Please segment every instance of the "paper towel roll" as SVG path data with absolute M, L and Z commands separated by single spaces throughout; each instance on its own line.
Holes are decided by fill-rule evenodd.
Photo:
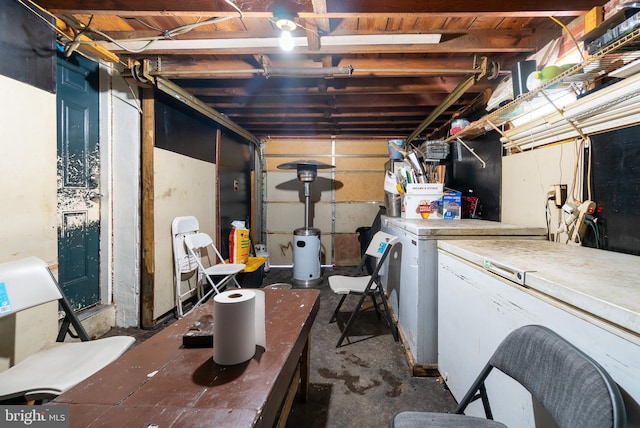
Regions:
M 242 363 L 254 357 L 256 344 L 266 348 L 265 313 L 264 292 L 259 290 L 247 290 L 235 289 L 222 292 L 214 297 L 214 314 L 213 338 L 214 342 L 213 353 L 214 362 L 220 365 L 232 365 Z

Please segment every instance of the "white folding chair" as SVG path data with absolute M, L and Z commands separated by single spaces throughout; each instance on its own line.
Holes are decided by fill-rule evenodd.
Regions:
M 341 294 L 342 296 L 329 322 L 335 322 L 343 303 L 348 295 L 356 295 L 360 296 L 359 300 L 343 330 L 336 346 L 340 347 L 366 298 L 371 297 L 376 313 L 380 319 L 380 311 L 378 306 L 377 297 L 379 297 L 384 308 L 385 318 L 391 329 L 394 339 L 398 341 L 398 335 L 387 301 L 382 285 L 379 272 L 386 258 L 397 240 L 395 236 L 379 231 L 372 238 L 353 276 L 333 275 L 328 278 L 330 287 L 335 294 Z M 368 259 L 373 259 L 376 264 L 371 275 L 363 275 Z
M 175 288 L 176 310 L 178 318 L 184 316 L 183 302 L 186 296 L 192 297 L 196 293 L 198 301 L 202 298 L 203 292 L 200 279 L 196 274 L 198 270 L 198 266 L 195 257 L 188 253 L 184 241 L 185 236 L 198 233 L 199 229 L 199 224 L 197 219 L 192 216 L 182 216 L 174 218 L 172 225 L 172 235 L 174 262 L 174 278 Z M 187 289 L 183 291 L 185 281 L 187 281 Z M 195 281 L 190 281 L 193 277 Z
M 227 264 L 213 243 L 213 241 L 208 234 L 201 232 L 184 236 L 184 242 L 189 255 L 193 256 L 198 266 L 199 272 L 206 280 L 212 288 L 202 296 L 194 306 L 194 308 L 198 306 L 214 293 L 218 294 L 223 289 L 232 281 L 239 288 L 241 288 L 236 278 L 237 274 L 246 268 L 246 264 Z M 202 262 L 205 260 L 206 264 Z
M 0 403 L 10 402 L 15 399 L 45 401 L 56 397 L 87 378 L 115 360 L 127 350 L 135 341 L 134 337 L 124 336 L 116 336 L 91 340 L 44 261 L 34 256 L 23 259 L 0 264 L 0 320 L 11 317 L 24 310 L 57 301 L 64 311 L 65 317 L 59 328 L 58 336 L 55 341 L 43 337 L 36 350 L 4 371 L 0 373 Z M 40 315 L 34 318 L 28 332 L 17 328 L 13 338 L 5 337 L 4 340 L 23 341 L 34 340 L 29 331 L 47 331 L 52 323 L 58 329 L 58 311 L 43 307 Z M 64 342 L 67 334 L 82 341 Z M 18 338 L 21 333 L 27 337 Z

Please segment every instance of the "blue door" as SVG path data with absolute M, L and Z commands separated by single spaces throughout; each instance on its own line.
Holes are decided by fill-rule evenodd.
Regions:
M 99 247 L 100 224 L 99 159 L 99 122 L 98 69 L 96 64 L 81 57 L 74 57 L 70 60 L 59 58 L 57 64 L 57 96 L 58 210 L 58 245 L 59 281 L 62 288 L 75 310 L 83 309 L 97 304 L 100 300 L 99 283 L 100 276 Z

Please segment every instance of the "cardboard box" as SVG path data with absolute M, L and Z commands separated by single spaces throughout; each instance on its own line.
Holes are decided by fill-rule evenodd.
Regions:
M 603 7 L 599 6 L 596 6 L 587 13 L 584 18 L 584 36 L 596 28 L 602 23 L 603 19 Z
M 442 214 L 442 218 L 447 219 L 460 219 L 462 210 L 462 196 L 460 192 L 454 191 L 445 191 L 443 194 L 441 204 Z
M 407 185 L 406 192 L 402 200 L 402 210 L 401 217 L 407 219 L 426 219 L 443 218 L 438 211 L 438 202 L 442 197 L 443 193 L 443 184 L 439 183 L 418 183 Z

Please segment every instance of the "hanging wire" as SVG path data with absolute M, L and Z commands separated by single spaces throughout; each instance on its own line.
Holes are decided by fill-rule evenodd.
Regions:
M 100 35 L 103 38 L 119 47 L 121 49 L 129 53 L 140 53 L 146 50 L 156 42 L 156 41 L 170 39 L 176 36 L 184 34 L 191 31 L 196 28 L 206 25 L 211 25 L 231 19 L 237 18 L 233 16 L 226 16 L 224 17 L 213 18 L 198 22 L 174 28 L 174 29 L 164 31 L 161 35 L 152 37 L 128 39 L 126 41 L 127 43 L 134 42 L 147 42 L 141 48 L 133 49 L 124 45 L 119 41 L 113 38 L 101 31 L 92 29 L 86 27 L 85 31 Z M 88 44 L 95 43 L 94 41 L 87 41 L 85 42 L 79 42 Z
M 136 17 L 135 16 L 134 20 L 144 26 L 155 31 L 161 32 L 163 31 L 161 28 L 157 27 L 154 26 Z
M 236 5 L 234 4 L 232 0 L 225 0 L 225 2 L 231 6 L 236 10 L 237 10 L 240 15 L 239 18 L 242 19 L 243 17 L 243 13 L 240 8 Z
M 48 12 L 39 6 L 35 4 L 30 0 L 27 0 L 29 4 L 25 3 L 25 1 L 21 0 L 17 0 L 17 2 L 26 8 L 30 12 L 35 15 L 38 19 L 42 20 L 45 24 L 54 30 L 58 35 L 68 39 L 70 41 L 74 40 L 72 38 L 61 30 L 54 24 L 53 24 L 40 14 L 36 12 L 35 8 L 39 10 L 44 13 L 48 14 Z
M 16 0 L 23 6 L 41 20 L 61 37 L 66 38 L 71 44 L 78 39 L 81 34 L 85 32 L 82 30 L 73 38 L 72 38 L 61 30 L 55 25 L 48 21 L 45 17 L 38 13 L 31 6 L 35 7 L 45 13 L 49 13 L 45 10 L 28 0 L 29 4 L 26 3 L 22 0 Z M 87 59 L 104 65 L 110 68 L 111 64 L 104 61 L 99 58 L 92 57 L 80 51 L 76 51 L 76 53 Z M 130 84 L 125 80 L 130 92 L 134 99 L 135 107 L 139 113 L 142 113 L 138 98 Z M 92 16 L 89 22 L 91 22 Z
M 53 30 L 59 37 L 59 39 L 66 39 L 67 42 L 60 40 L 60 44 L 65 47 L 65 53 L 68 57 L 72 52 L 67 47 L 75 44 L 78 45 L 84 43 L 93 43 L 91 42 L 83 42 L 78 39 L 80 35 L 86 31 L 81 30 L 79 34 L 75 28 L 70 27 L 76 34 L 74 38 L 57 27 L 57 25 L 49 21 L 42 15 L 38 11 L 55 19 L 55 16 L 51 15 L 48 11 L 44 9 L 30 0 L 22 1 L 24 0 L 17 0 L 17 2 L 39 19 L 47 26 Z M 83 52 L 77 52 L 82 56 L 90 60 L 104 65 L 109 67 L 109 63 L 99 58 L 88 55 Z M 120 65 L 127 66 L 125 62 L 120 61 Z
M 236 18 L 235 16 L 229 16 L 212 18 L 163 31 L 159 29 L 153 29 L 162 33 L 158 36 L 132 39 L 127 39 L 126 42 L 148 42 L 140 48 L 134 49 L 125 46 L 119 41 L 113 38 L 101 31 L 90 28 L 90 25 L 93 19 L 93 14 L 89 19 L 88 24 L 82 24 L 82 29 L 78 30 L 67 23 L 76 33 L 75 37 L 71 37 L 34 10 L 36 8 L 48 14 L 46 10 L 35 4 L 30 0 L 26 0 L 29 4 L 22 0 L 16 0 L 28 10 L 54 30 L 59 35 L 67 39 L 70 45 L 89 44 L 94 44 L 96 41 L 83 41 L 79 39 L 81 35 L 89 33 L 97 34 L 106 40 L 114 44 L 124 51 L 131 53 L 140 53 L 148 49 L 155 41 L 169 39 L 189 32 L 196 28 L 206 25 L 214 25 L 220 22 Z M 242 11 L 230 0 L 224 1 L 238 11 L 240 20 L 243 16 Z M 154 28 L 148 25 L 149 28 Z
M 552 16 L 548 17 L 562 27 L 569 35 L 573 41 L 576 47 L 576 48 L 580 55 L 583 61 L 585 59 L 584 54 L 579 45 L 577 41 L 570 30 L 566 27 L 566 25 L 556 18 Z

